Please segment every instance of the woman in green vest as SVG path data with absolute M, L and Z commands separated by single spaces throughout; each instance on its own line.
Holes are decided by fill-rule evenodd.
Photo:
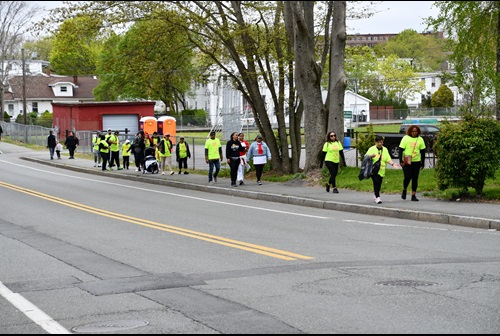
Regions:
M 106 137 L 105 135 L 101 135 L 101 140 L 99 144 L 99 149 L 102 161 L 102 171 L 106 171 L 108 170 L 106 167 L 110 157 L 109 155 L 110 150 L 110 146 L 108 142 L 106 141 Z
M 170 176 L 174 174 L 174 171 L 172 169 L 172 161 L 171 163 L 172 149 L 173 145 L 171 140 L 170 139 L 170 134 L 166 133 L 163 138 L 159 145 L 159 153 L 161 161 L 161 167 L 162 175 L 165 175 L 165 165 L 166 163 L 168 167 L 170 172 Z
M 184 141 L 184 137 L 182 136 L 181 135 L 179 142 L 176 146 L 176 160 L 178 163 L 179 170 L 178 174 L 181 174 L 183 168 L 185 169 L 184 174 L 190 174 L 187 170 L 188 166 L 187 167 L 187 162 L 188 158 L 192 158 L 191 157 L 190 151 L 188 143 Z

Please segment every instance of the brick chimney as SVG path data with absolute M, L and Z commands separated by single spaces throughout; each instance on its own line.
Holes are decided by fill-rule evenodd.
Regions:
M 73 83 L 76 85 L 78 85 L 78 77 L 79 76 L 75 75 L 73 77 Z
M 51 72 L 50 67 L 47 67 L 45 71 L 46 72 L 46 76 L 47 74 L 50 78 L 51 75 Z

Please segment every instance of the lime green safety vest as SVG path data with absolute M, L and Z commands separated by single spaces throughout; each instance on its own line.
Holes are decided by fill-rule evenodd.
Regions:
M 100 152 L 105 153 L 109 153 L 109 145 L 106 141 L 102 141 L 101 143 L 104 147 L 105 148 L 101 148 L 100 151 Z
M 93 149 L 95 150 L 99 150 L 99 148 L 100 138 L 96 136 L 96 137 L 93 138 L 92 143 L 94 144 Z

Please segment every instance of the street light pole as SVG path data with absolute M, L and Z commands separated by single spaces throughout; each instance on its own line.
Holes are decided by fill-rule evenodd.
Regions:
M 26 91 L 26 82 L 25 65 L 24 48 L 20 51 L 22 51 L 22 68 L 23 88 L 23 113 L 25 129 L 25 135 L 24 137 L 25 143 L 28 143 L 28 133 L 27 116 L 27 112 Z
M 26 93 L 26 82 L 25 69 L 25 65 L 24 48 L 21 50 L 22 54 L 22 74 L 23 84 L 22 88 L 23 96 L 23 112 L 24 124 L 27 125 L 27 113 L 26 108 L 27 110 Z

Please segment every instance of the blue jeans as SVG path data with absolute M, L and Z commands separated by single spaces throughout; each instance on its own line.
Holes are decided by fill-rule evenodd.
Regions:
M 213 178 L 215 178 L 217 177 L 220 170 L 220 160 L 218 159 L 214 159 L 216 160 L 209 160 L 209 170 L 208 174 L 209 182 L 211 182 Z M 215 173 L 214 170 L 214 166 L 215 168 Z
M 55 150 L 55 147 L 49 147 L 50 158 L 53 159 Z

